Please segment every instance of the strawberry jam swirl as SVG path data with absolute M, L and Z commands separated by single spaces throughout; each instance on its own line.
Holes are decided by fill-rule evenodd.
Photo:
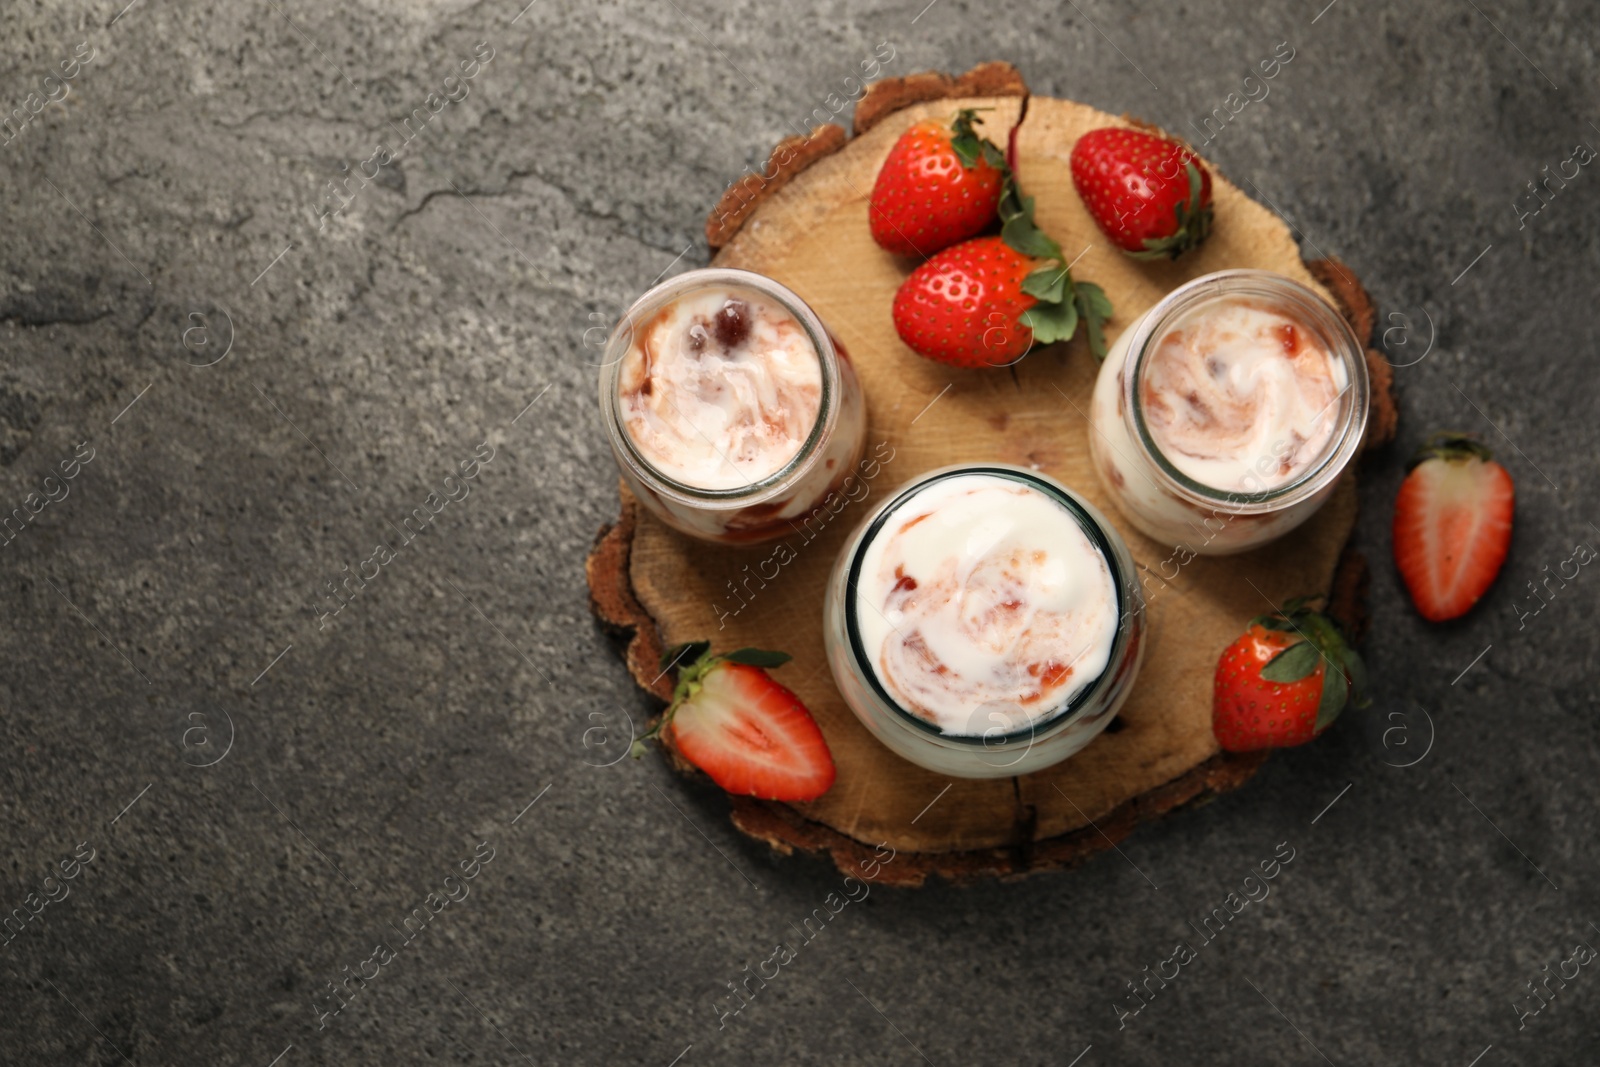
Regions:
M 1116 590 L 1107 562 L 1069 511 L 1042 491 L 997 475 L 976 473 L 935 481 L 896 509 L 865 550 L 857 591 L 857 621 L 867 658 L 885 690 L 902 708 L 950 734 L 975 735 L 1011 732 L 1054 714 L 1104 672 L 1119 624 Z
M 822 369 L 816 348 L 800 322 L 778 302 L 754 291 L 718 286 L 685 294 L 639 325 L 620 367 L 618 393 L 624 429 L 642 458 L 666 478 L 697 489 L 722 490 L 746 488 L 781 471 L 800 452 L 816 424 L 821 405 Z
M 1289 483 L 1318 462 L 1333 437 L 1340 413 L 1335 402 L 1347 384 L 1343 368 L 1307 327 L 1255 301 L 1236 298 L 1197 309 L 1163 334 L 1146 357 L 1138 392 L 1144 419 L 1156 447 L 1175 468 L 1199 484 L 1219 490 L 1261 492 Z

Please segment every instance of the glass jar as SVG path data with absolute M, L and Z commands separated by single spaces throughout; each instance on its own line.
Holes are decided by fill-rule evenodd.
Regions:
M 602 418 L 622 479 L 641 503 L 670 527 L 708 541 L 733 544 L 762 542 L 792 530 L 794 520 L 813 511 L 829 493 L 838 490 L 860 459 L 865 437 L 865 408 L 859 383 L 847 354 L 810 307 L 788 288 L 754 272 L 716 268 L 688 271 L 650 289 L 631 306 L 608 338 L 598 386 Z M 762 337 L 788 337 L 783 353 L 742 350 L 756 366 L 755 388 L 731 380 L 721 392 L 716 381 L 702 376 L 699 386 L 717 393 L 699 408 L 701 397 L 659 395 L 680 424 L 671 428 L 692 445 L 719 458 L 715 479 L 694 477 L 675 468 L 665 448 L 648 444 L 634 413 L 652 388 L 651 361 L 661 353 L 630 355 L 636 344 L 644 344 L 658 325 L 674 316 L 699 333 L 694 343 L 720 344 L 721 326 L 686 309 L 715 305 L 719 295 L 742 303 L 757 323 L 738 325 L 738 330 L 763 330 Z M 758 446 L 753 458 L 775 469 L 744 473 L 738 465 L 752 457 L 747 447 L 736 452 L 738 438 L 728 437 L 729 410 L 750 425 L 794 421 L 794 411 L 782 406 L 803 392 L 809 406 L 814 390 L 816 416 L 782 448 L 793 448 L 792 456 Z M 804 367 L 807 350 L 816 357 L 816 369 Z M 761 402 L 777 403 L 776 411 L 762 408 Z M 622 394 L 633 383 L 631 400 Z M 732 409 L 708 410 L 724 403 Z
M 1280 537 L 1308 519 L 1331 494 L 1337 480 L 1360 448 L 1368 417 L 1369 383 L 1363 347 L 1341 315 L 1312 290 L 1282 275 L 1258 270 L 1230 270 L 1203 276 L 1177 288 L 1128 327 L 1114 343 L 1099 372 L 1092 399 L 1090 444 L 1093 462 L 1108 493 L 1133 526 L 1165 545 L 1180 545 L 1199 555 L 1241 552 Z M 1189 451 L 1207 455 L 1164 454 L 1152 429 L 1151 412 L 1173 413 L 1202 446 Z M 1154 384 L 1152 358 L 1167 342 L 1203 365 Z M 1216 412 L 1194 391 L 1178 387 L 1184 381 L 1220 389 L 1236 410 Z M 1316 374 L 1293 362 L 1316 348 L 1327 355 Z M 1281 338 L 1284 362 L 1275 368 L 1261 338 Z M 1237 418 L 1238 403 L 1258 404 L 1251 420 Z M 1204 352 L 1195 337 L 1217 340 L 1218 349 Z M 1285 428 L 1286 409 L 1299 413 L 1296 426 Z M 1240 323 L 1254 333 L 1241 340 Z M 1308 424 L 1303 411 L 1315 410 Z
M 870 513 L 847 541 L 830 576 L 824 606 L 824 640 L 832 674 L 848 706 L 879 741 L 913 763 L 955 777 L 987 778 L 1025 774 L 1058 763 L 1086 746 L 1114 717 L 1134 685 L 1146 641 L 1144 601 L 1123 539 L 1092 505 L 1053 479 L 1025 468 L 994 464 L 950 466 L 920 476 Z

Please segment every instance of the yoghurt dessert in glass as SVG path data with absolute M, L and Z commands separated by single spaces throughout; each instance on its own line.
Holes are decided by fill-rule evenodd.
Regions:
M 1083 748 L 1111 721 L 1132 688 L 1145 644 L 1144 604 L 1130 556 L 1120 536 L 1090 504 L 1055 480 L 1024 468 L 996 464 L 948 467 L 925 474 L 879 505 L 848 539 L 829 580 L 824 611 L 824 636 L 830 668 L 846 703 L 880 742 L 914 763 L 948 775 L 979 778 L 1025 774 L 1057 763 Z
M 1166 545 L 1182 545 L 1198 555 L 1241 552 L 1281 536 L 1308 519 L 1332 492 L 1338 478 L 1359 449 L 1368 418 L 1369 384 L 1363 347 L 1341 315 L 1312 290 L 1284 276 L 1258 270 L 1232 270 L 1207 275 L 1179 287 L 1128 327 L 1112 346 L 1096 380 L 1090 412 L 1092 460 L 1107 491 L 1135 528 Z
M 847 355 L 811 309 L 789 289 L 756 273 L 729 269 L 691 270 L 651 289 L 633 304 L 608 339 L 599 383 L 602 417 L 621 474 L 633 494 L 665 523 L 689 535 L 724 543 L 752 543 L 787 532 L 842 483 L 860 458 L 865 435 L 865 411 L 860 387 Z

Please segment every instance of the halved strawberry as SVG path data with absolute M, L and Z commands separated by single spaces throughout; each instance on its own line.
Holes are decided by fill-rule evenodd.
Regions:
M 1234 641 L 1219 658 L 1214 678 L 1213 733 L 1225 751 L 1239 752 L 1299 745 L 1311 740 L 1331 724 L 1351 698 L 1364 705 L 1365 669 L 1360 656 L 1348 646 L 1339 628 L 1330 618 L 1309 608 L 1308 598 L 1297 598 L 1285 604 L 1282 612 L 1256 617 L 1245 634 Z
M 1395 563 L 1420 614 L 1434 622 L 1463 616 L 1492 585 L 1506 557 L 1510 543 L 1515 497 L 1514 482 L 1505 468 L 1493 460 L 1491 451 L 1470 436 L 1437 432 L 1416 455 L 1397 495 L 1392 530 Z
M 930 119 L 912 125 L 895 143 L 878 174 L 869 203 L 870 232 L 878 245 L 895 254 L 929 256 L 977 234 L 994 221 L 1006 174 L 1005 160 L 997 147 L 974 131 L 975 109 L 962 109 L 950 127 Z
M 673 702 L 648 737 L 666 730 L 675 749 L 729 793 L 786 801 L 816 800 L 833 784 L 836 771 L 826 741 L 808 710 L 791 691 L 773 680 L 763 668 L 780 666 L 791 658 L 785 653 L 746 648 L 718 656 L 709 654 L 710 642 L 693 642 L 670 649 L 663 658 L 662 671 L 680 663 Z M 635 745 L 634 755 L 642 753 L 642 745 Z

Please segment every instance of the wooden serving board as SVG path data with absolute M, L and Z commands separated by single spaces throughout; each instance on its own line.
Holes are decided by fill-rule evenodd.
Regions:
M 795 659 L 776 674 L 813 710 L 839 767 L 835 787 L 814 803 L 790 805 L 733 797 L 733 823 L 776 848 L 829 852 L 842 868 L 861 861 L 882 841 L 897 851 L 880 880 L 918 885 L 932 872 L 955 882 L 1073 864 L 1128 834 L 1138 823 L 1243 784 L 1265 757 L 1222 754 L 1209 725 L 1215 659 L 1249 618 L 1296 594 L 1333 591 L 1334 611 L 1358 626 L 1365 565 L 1345 550 L 1356 516 L 1355 472 L 1348 472 L 1316 518 L 1273 545 L 1235 557 L 1190 559 L 1174 572 L 1173 552 L 1123 523 L 1091 468 L 1086 414 L 1098 365 L 1081 339 L 1032 352 L 1011 370 L 958 371 L 919 357 L 900 342 L 890 319 L 891 298 L 913 264 L 878 249 L 869 235 L 867 199 L 882 161 L 901 132 L 915 121 L 978 106 L 997 144 L 1016 123 L 1016 171 L 1041 224 L 1077 260 L 1074 275 L 1101 284 L 1116 307 L 1107 342 L 1177 284 L 1221 268 L 1258 267 L 1289 275 L 1329 296 L 1365 341 L 1372 331 L 1372 308 L 1356 280 L 1336 261 L 1303 262 L 1288 226 L 1213 170 L 1216 228 L 1205 245 L 1176 262 L 1138 263 L 1108 246 L 1072 190 L 1067 158 L 1078 137 L 1099 125 L 1137 124 L 1071 101 L 1031 97 L 1008 64 L 987 64 L 957 79 L 931 73 L 877 83 L 858 106 L 854 139 L 832 125 L 780 144 L 763 176 L 728 191 L 706 225 L 716 265 L 758 271 L 792 288 L 815 309 L 853 356 L 868 401 L 867 453 L 887 457 L 862 500 L 850 503 L 816 533 L 785 538 L 789 551 L 775 556 L 777 543 L 737 550 L 694 542 L 664 527 L 622 490 L 622 518 L 603 531 L 586 565 L 594 606 L 602 621 L 630 635 L 627 664 L 640 685 L 666 700 L 672 679 L 658 676 L 660 650 L 676 642 L 710 637 L 718 651 L 744 646 L 784 649 Z M 952 462 L 1018 463 L 1050 474 L 1089 498 L 1119 526 L 1137 563 L 1156 572 L 1146 583 L 1152 634 L 1139 681 L 1116 723 L 1081 753 L 1052 768 L 1019 778 L 951 779 L 906 762 L 875 741 L 842 702 L 825 662 L 821 618 L 825 581 L 846 536 L 877 502 L 920 473 Z M 1369 350 L 1374 402 L 1368 446 L 1392 438 L 1395 417 L 1387 363 Z

